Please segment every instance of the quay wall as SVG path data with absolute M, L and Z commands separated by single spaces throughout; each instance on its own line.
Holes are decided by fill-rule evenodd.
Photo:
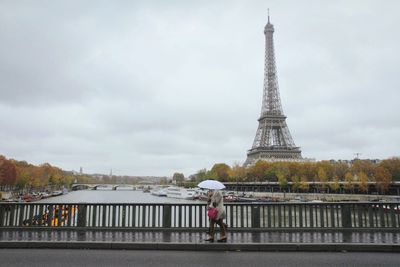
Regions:
M 377 195 L 345 194 L 339 194 L 317 193 L 293 193 L 271 192 L 245 192 L 246 196 L 251 196 L 255 198 L 269 198 L 288 201 L 292 201 L 301 200 L 308 201 L 319 200 L 328 202 L 349 201 L 359 201 L 363 202 L 376 201 L 386 201 L 390 202 L 395 201 L 400 201 L 400 196 Z M 242 194 L 240 191 L 238 194 Z

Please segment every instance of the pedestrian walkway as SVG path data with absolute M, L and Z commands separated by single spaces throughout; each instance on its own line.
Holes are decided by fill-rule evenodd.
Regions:
M 350 249 L 355 250 L 400 251 L 400 231 L 358 231 L 354 232 L 346 231 L 246 231 L 227 232 L 228 243 L 221 243 L 215 242 L 211 244 L 205 240 L 207 236 L 206 232 L 192 231 L 171 231 L 119 230 L 61 230 L 55 229 L 48 230 L 40 229 L 38 230 L 0 230 L 0 247 L 66 247 L 71 248 L 75 247 L 84 248 L 115 248 L 119 247 L 129 249 L 159 249 L 192 250 L 218 248 L 222 250 L 303 250 L 307 248 L 315 250 L 330 251 L 337 250 L 341 251 Z

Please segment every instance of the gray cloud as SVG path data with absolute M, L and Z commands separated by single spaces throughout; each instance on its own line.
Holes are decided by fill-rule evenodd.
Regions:
M 288 124 L 296 144 L 301 146 L 304 156 L 320 159 L 350 159 L 356 151 L 369 158 L 384 158 L 399 155 L 400 120 L 397 114 L 397 104 L 399 97 L 399 29 L 400 19 L 396 12 L 400 6 L 396 1 L 305 1 L 300 5 L 294 1 L 252 1 L 212 1 L 190 2 L 182 1 L 120 2 L 63 2 L 43 1 L 41 5 L 27 1 L 0 2 L 0 154 L 35 163 L 49 162 L 68 170 L 83 167 L 85 171 L 107 173 L 112 168 L 116 174 L 147 175 L 171 175 L 175 171 L 182 171 L 187 175 L 218 162 L 243 162 L 252 143 L 260 114 L 263 79 L 264 42 L 263 29 L 266 22 L 266 9 L 271 8 L 271 20 L 275 27 L 275 47 L 281 97 Z

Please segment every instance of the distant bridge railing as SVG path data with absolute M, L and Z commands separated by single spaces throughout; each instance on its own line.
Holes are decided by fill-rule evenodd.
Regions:
M 15 228 L 44 228 L 109 229 L 147 229 L 151 228 L 162 229 L 198 229 L 207 228 L 209 224 L 206 205 L 199 203 L 180 204 L 128 203 L 74 203 L 70 204 L 28 203 L 0 203 L 0 229 Z M 353 202 L 350 203 L 225 203 L 227 214 L 226 222 L 232 230 L 243 230 L 293 229 L 359 229 L 400 228 L 400 203 L 367 203 Z

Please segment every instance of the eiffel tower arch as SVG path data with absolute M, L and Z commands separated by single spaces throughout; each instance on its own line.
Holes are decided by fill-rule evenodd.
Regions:
M 268 14 L 268 22 L 265 27 L 264 31 L 266 43 L 265 46 L 265 57 L 264 80 L 262 106 L 260 118 L 258 120 L 259 124 L 252 147 L 247 154 L 247 158 L 244 165 L 250 165 L 259 160 L 272 161 L 303 161 L 300 148 L 296 146 L 291 135 L 288 127 L 286 123 L 286 117 L 283 112 L 279 92 L 273 41 L 274 26 L 270 23 L 270 19 Z

